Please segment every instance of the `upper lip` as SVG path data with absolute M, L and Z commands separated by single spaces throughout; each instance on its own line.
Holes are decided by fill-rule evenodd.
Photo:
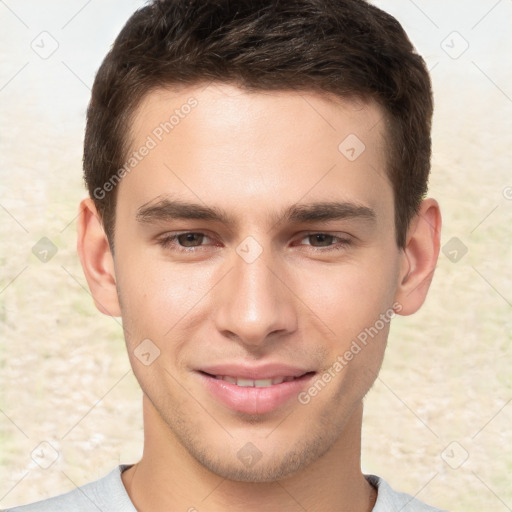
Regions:
M 217 376 L 229 376 L 255 380 L 270 379 L 280 377 L 299 377 L 312 370 L 276 363 L 268 363 L 263 365 L 255 366 L 231 363 L 229 364 L 219 364 L 200 368 L 200 371 Z

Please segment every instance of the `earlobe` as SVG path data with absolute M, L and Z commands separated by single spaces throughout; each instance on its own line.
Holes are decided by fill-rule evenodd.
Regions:
M 440 209 L 436 200 L 430 198 L 423 201 L 417 214 L 411 223 L 408 231 L 406 245 L 402 253 L 402 266 L 395 300 L 402 305 L 399 314 L 408 315 L 415 313 L 421 306 L 425 300 L 437 263 L 440 246 L 441 218 Z
M 107 316 L 121 316 L 116 284 L 114 261 L 106 235 L 99 215 L 91 198 L 87 198 L 81 201 L 78 222 L 78 229 L 77 250 L 87 282 L 97 308 Z

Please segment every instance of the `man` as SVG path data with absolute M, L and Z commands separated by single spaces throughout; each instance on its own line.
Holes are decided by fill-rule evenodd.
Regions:
M 119 466 L 103 478 L 55 498 L 12 510 L 22 512 L 64 510 L 83 511 L 280 511 L 365 512 L 437 510 L 392 489 L 381 477 L 363 474 L 360 467 L 362 400 L 374 382 L 382 362 L 392 316 L 417 312 L 425 298 L 438 257 L 441 220 L 437 201 L 425 198 L 430 165 L 432 96 L 427 68 L 394 18 L 361 0 L 166 0 L 153 2 L 132 15 L 97 73 L 88 114 L 83 166 L 90 197 L 82 202 L 78 233 L 78 252 L 95 304 L 104 315 L 121 316 L 132 368 L 143 391 L 144 453 L 139 463 Z

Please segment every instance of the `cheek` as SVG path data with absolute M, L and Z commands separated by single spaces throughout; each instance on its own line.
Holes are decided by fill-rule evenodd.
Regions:
M 189 315 L 211 288 L 212 268 L 206 266 L 202 267 L 185 265 L 179 267 L 168 262 L 133 254 L 131 258 L 124 258 L 120 253 L 119 258 L 121 262 L 118 271 L 118 284 L 123 315 L 123 322 L 130 326 L 130 332 L 136 332 L 138 337 L 143 336 L 158 340 L 163 338 L 171 332 L 175 325 Z
M 375 261 L 369 265 L 351 264 L 304 270 L 301 279 L 298 274 L 295 282 L 297 287 L 297 295 L 303 299 L 305 303 L 335 334 L 337 339 L 349 340 L 366 328 L 374 324 L 381 314 L 386 312 L 392 305 L 396 285 L 394 266 L 380 264 Z

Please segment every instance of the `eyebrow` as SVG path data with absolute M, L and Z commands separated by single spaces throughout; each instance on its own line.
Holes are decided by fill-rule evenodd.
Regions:
M 209 207 L 204 205 L 178 200 L 161 199 L 156 202 L 152 201 L 140 207 L 137 212 L 136 219 L 141 223 L 179 219 L 194 219 L 220 222 L 226 224 L 230 223 L 229 217 L 223 209 L 216 207 Z
M 305 223 L 319 221 L 328 221 L 350 219 L 358 219 L 372 222 L 376 222 L 376 214 L 374 210 L 367 206 L 350 202 L 327 201 L 302 204 L 294 204 L 288 207 L 280 214 L 274 214 L 271 219 L 273 225 L 285 223 Z M 156 201 L 151 201 L 141 206 L 138 210 L 136 216 L 137 221 L 143 223 L 161 222 L 179 219 L 184 220 L 202 220 L 221 223 L 227 225 L 237 225 L 236 220 L 229 215 L 226 211 L 219 207 L 187 202 L 183 200 L 162 198 Z
M 376 219 L 375 211 L 370 207 L 349 202 L 338 202 L 320 202 L 305 204 L 295 204 L 286 209 L 278 222 L 301 223 L 320 221 L 340 220 L 349 219 L 360 219 L 374 222 Z

